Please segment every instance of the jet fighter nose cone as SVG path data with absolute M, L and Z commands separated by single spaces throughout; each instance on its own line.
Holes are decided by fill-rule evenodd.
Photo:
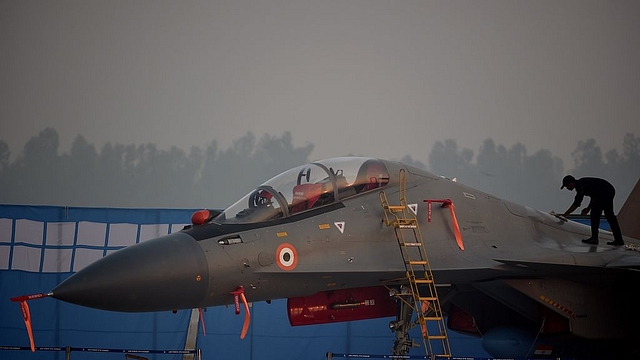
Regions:
M 186 309 L 198 307 L 205 295 L 209 281 L 208 265 L 203 250 L 196 240 L 184 233 L 175 233 L 122 249 L 101 259 L 81 270 L 64 281 L 53 290 L 53 297 L 68 302 L 89 307 L 113 311 L 132 312 L 163 311 L 178 309 Z

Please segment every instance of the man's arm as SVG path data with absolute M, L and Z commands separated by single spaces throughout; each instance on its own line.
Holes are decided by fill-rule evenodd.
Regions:
M 570 214 L 578 208 L 581 204 L 583 200 L 584 196 L 583 190 L 580 188 L 576 188 L 576 194 L 574 198 L 574 201 L 570 207 L 563 215 L 565 217 Z M 590 209 L 590 204 L 589 207 Z
M 588 206 L 583 209 L 582 208 L 581 215 L 587 215 L 590 211 L 592 207 L 593 198 L 592 197 L 588 205 Z
M 561 215 L 565 217 L 569 215 L 579 207 L 574 204 L 573 204 Z
M 576 189 L 577 192 L 574 201 L 570 207 L 563 214 L 565 217 L 572 213 L 581 205 L 584 195 L 580 189 Z

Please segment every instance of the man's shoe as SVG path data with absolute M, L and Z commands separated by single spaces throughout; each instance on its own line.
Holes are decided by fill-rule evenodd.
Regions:
M 608 245 L 612 245 L 619 246 L 624 245 L 624 241 L 620 240 L 614 240 L 616 241 L 607 242 Z
M 597 245 L 599 242 L 597 238 L 589 238 L 587 239 L 583 239 L 582 242 L 588 244 Z

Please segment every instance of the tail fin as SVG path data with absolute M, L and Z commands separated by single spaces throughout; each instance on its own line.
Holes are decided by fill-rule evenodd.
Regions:
M 640 181 L 639 179 L 623 205 L 617 216 L 623 235 L 631 237 L 636 239 L 640 239 Z

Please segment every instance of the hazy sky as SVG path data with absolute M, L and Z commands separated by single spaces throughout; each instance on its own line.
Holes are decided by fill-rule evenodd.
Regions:
M 15 157 L 27 140 L 49 126 L 59 131 L 62 151 L 67 151 L 78 133 L 99 148 L 107 141 L 129 144 L 157 143 L 160 148 L 205 146 L 215 138 L 222 148 L 251 131 L 258 137 L 265 133 L 277 136 L 289 130 L 296 145 L 316 144 L 312 159 L 343 155 L 350 153 L 397 159 L 407 154 L 424 163 L 435 141 L 451 138 L 476 152 L 486 137 L 507 146 L 522 142 L 530 154 L 544 148 L 565 159 L 565 168 L 571 168 L 570 153 L 579 141 L 594 137 L 604 151 L 621 145 L 626 132 L 640 136 L 640 1 L 581 0 L 569 1 L 385 1 L 363 0 L 317 1 L 162 1 L 66 0 L 46 1 L 0 0 L 0 140 L 6 141 Z

